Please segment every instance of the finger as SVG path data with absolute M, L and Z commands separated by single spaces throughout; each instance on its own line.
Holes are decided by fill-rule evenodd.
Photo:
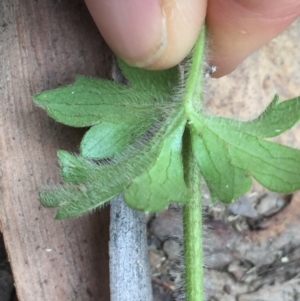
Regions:
M 209 0 L 207 18 L 208 32 L 211 40 L 210 45 L 211 50 L 210 57 L 210 64 L 216 66 L 217 70 L 213 77 L 219 77 L 229 73 L 235 69 L 246 57 L 263 45 L 278 35 L 292 23 L 300 14 L 300 1 L 294 0 Z
M 87 5 L 97 25 L 105 40 L 115 53 L 129 64 L 150 69 L 163 69 L 171 67 L 182 61 L 192 48 L 198 37 L 201 28 L 203 24 L 206 12 L 206 0 L 109 0 L 86 0 Z

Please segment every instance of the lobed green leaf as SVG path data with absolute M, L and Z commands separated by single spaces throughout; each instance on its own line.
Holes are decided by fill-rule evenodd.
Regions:
M 73 183 L 79 185 L 66 185 L 57 189 L 51 190 L 45 190 L 41 192 L 40 198 L 43 205 L 49 207 L 59 207 L 56 218 L 60 219 L 74 217 L 90 211 L 104 204 L 117 195 L 121 193 L 138 177 L 154 163 L 162 147 L 163 142 L 168 135 L 175 124 L 183 122 L 184 118 L 183 113 L 175 111 L 167 117 L 164 124 L 159 128 L 157 132 L 139 147 L 131 150 L 114 161 L 106 164 L 97 164 L 84 158 L 74 156 L 66 152 L 60 151 L 59 156 L 63 177 L 66 182 Z
M 213 197 L 227 203 L 233 201 L 249 190 L 251 183 L 251 176 L 267 188 L 271 190 L 283 193 L 289 193 L 294 191 L 300 189 L 300 151 L 261 139 L 264 137 L 272 137 L 281 133 L 283 131 L 276 131 L 279 127 L 279 117 L 282 112 L 287 112 L 293 109 L 292 120 L 282 121 L 281 129 L 286 130 L 296 123 L 300 116 L 299 109 L 299 97 L 279 104 L 276 96 L 273 101 L 264 113 L 255 120 L 247 122 L 242 122 L 226 118 L 203 116 L 200 118 L 192 116 L 193 121 L 191 127 L 193 146 L 194 151 L 204 177 Z
M 102 165 L 96 163 L 83 157 L 75 156 L 65 151 L 58 151 L 58 157 L 61 169 L 61 173 L 63 180 L 69 183 L 82 184 L 92 182 L 98 179 L 100 173 L 106 173 L 107 165 L 102 164 Z
M 279 99 L 277 95 L 264 112 L 254 120 L 244 122 L 220 117 L 204 115 L 193 108 L 195 91 L 185 91 L 193 101 L 178 102 L 173 89 L 178 89 L 180 76 L 178 68 L 161 71 L 150 71 L 128 66 L 119 59 L 119 65 L 129 84 L 123 85 L 103 80 L 79 77 L 73 85 L 35 95 L 35 103 L 47 110 L 48 114 L 58 121 L 71 126 L 80 127 L 92 126 L 85 135 L 81 144 L 81 153 L 83 157 L 75 156 L 63 151 L 58 153 L 63 178 L 66 184 L 53 190 L 43 190 L 40 195 L 42 204 L 49 207 L 59 207 L 56 218 L 60 219 L 77 216 L 101 206 L 119 194 L 124 192 L 125 201 L 132 208 L 149 212 L 164 210 L 172 202 L 185 203 L 189 198 L 189 192 L 184 179 L 184 168 L 182 160 L 182 136 L 188 121 L 193 151 L 203 176 L 211 192 L 213 198 L 228 203 L 233 201 L 249 190 L 252 177 L 271 190 L 286 193 L 300 189 L 300 151 L 264 140 L 278 135 L 289 129 L 300 120 L 300 97 L 279 103 Z M 92 160 L 110 159 L 110 161 L 96 162 Z
M 64 219 L 77 216 L 95 209 L 103 205 L 114 197 L 118 195 L 122 192 L 122 186 L 118 185 L 111 185 L 105 190 L 100 186 L 95 183 L 84 186 L 80 185 L 76 186 L 67 186 L 51 190 L 42 190 L 40 194 L 40 199 L 42 204 L 46 207 L 59 207 L 55 219 Z
M 66 87 L 44 92 L 35 96 L 34 99 L 35 103 L 45 109 L 49 115 L 57 121 L 70 126 L 77 127 L 84 127 L 91 126 L 103 121 L 110 122 L 127 119 L 134 115 L 142 120 L 146 112 L 152 113 L 156 110 L 160 110 L 161 106 L 148 91 L 136 91 L 125 86 L 109 81 L 89 78 L 87 77 L 78 77 L 75 83 Z
M 185 203 L 188 199 L 188 190 L 184 180 L 184 176 L 182 160 L 182 137 L 186 121 L 183 119 L 180 125 L 176 125 L 165 137 L 159 154 L 151 167 L 138 177 L 134 179 L 128 189 L 125 190 L 124 197 L 128 205 L 135 209 L 142 210 L 146 212 L 155 212 L 163 210 L 172 202 Z
M 162 70 L 158 71 L 141 69 L 141 68 L 132 67 L 128 65 L 119 59 L 118 64 L 123 74 L 135 91 L 147 91 L 156 99 L 158 99 L 163 102 L 172 101 L 172 97 L 170 97 L 174 94 L 174 90 L 179 84 L 179 76 L 178 67 L 174 67 L 166 70 Z
M 81 143 L 81 152 L 82 156 L 93 159 L 98 159 L 110 158 L 124 152 L 128 147 L 133 145 L 143 137 L 159 119 L 162 119 L 162 114 L 157 111 L 157 114 L 153 114 L 150 109 L 149 112 L 143 116 L 134 114 L 129 115 L 126 119 L 109 122 L 104 121 L 92 127 L 85 135 Z
M 278 103 L 279 99 L 278 95 L 275 95 L 274 99 L 263 113 L 257 118 L 250 122 L 246 123 L 243 128 L 247 133 L 255 135 L 257 137 L 266 138 L 273 137 L 277 136 L 286 131 L 292 128 L 300 119 L 300 97 L 299 97 Z
M 221 138 L 208 128 L 201 130 L 201 133 L 192 127 L 192 144 L 194 152 L 204 178 L 212 195 L 213 200 L 219 200 L 227 203 L 233 201 L 250 189 L 252 182 L 246 170 L 232 164 L 232 159 L 227 150 L 229 145 Z

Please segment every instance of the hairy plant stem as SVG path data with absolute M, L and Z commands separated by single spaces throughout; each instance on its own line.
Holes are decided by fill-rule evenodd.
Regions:
M 189 202 L 183 207 L 184 236 L 185 258 L 186 290 L 186 297 L 187 301 L 204 301 L 204 281 L 203 258 L 203 246 L 202 223 L 202 206 L 201 183 L 201 175 L 199 166 L 193 153 L 191 137 L 189 129 L 187 127 L 184 139 L 184 160 L 185 176 L 187 184 L 190 190 L 191 196 Z M 185 97 L 184 98 L 185 109 L 188 114 L 197 110 L 201 110 L 202 104 L 203 81 L 204 71 L 205 30 L 205 28 L 203 28 L 193 52 L 191 65 L 187 80 Z
M 188 68 L 189 68 L 188 72 L 188 76 L 186 81 L 186 85 L 185 94 L 183 99 L 186 112 L 189 113 L 186 115 L 194 114 L 195 110 L 199 112 L 202 108 L 203 81 L 204 79 L 204 65 L 205 43 L 205 28 L 204 25 L 197 42 L 193 50 L 191 60 L 191 64 L 187 64 Z
M 201 184 L 201 176 L 199 168 L 194 156 L 193 155 L 192 151 L 189 151 L 189 158 L 186 166 L 189 170 L 186 179 L 191 192 L 191 197 L 188 203 L 183 207 L 184 233 L 185 261 L 186 291 L 186 297 L 187 301 L 204 301 L 204 283 L 203 260 L 202 222 L 202 207 Z M 186 145 L 186 148 L 191 148 L 191 145 Z

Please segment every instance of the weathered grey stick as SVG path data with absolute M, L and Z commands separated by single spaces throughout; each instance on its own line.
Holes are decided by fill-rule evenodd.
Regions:
M 135 211 L 129 208 L 125 203 L 121 195 L 111 202 L 110 233 L 109 253 L 110 255 L 110 279 L 111 301 L 153 301 L 152 292 L 150 270 L 147 245 L 147 236 L 145 214 L 141 212 Z M 113 77 L 116 82 L 123 82 L 123 77 L 115 62 L 113 69 Z
M 111 202 L 110 240 L 109 248 L 110 258 L 110 279 L 111 301 L 153 301 L 147 245 L 147 237 L 145 216 L 142 212 L 134 211 L 128 207 L 121 196 Z

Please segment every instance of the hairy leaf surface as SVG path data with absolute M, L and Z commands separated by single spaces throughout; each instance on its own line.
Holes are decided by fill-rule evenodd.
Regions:
M 81 154 L 85 157 L 95 159 L 100 159 L 109 158 L 125 151 L 128 146 L 133 145 L 144 136 L 145 136 L 147 132 L 162 117 L 157 110 L 157 114 L 152 116 L 151 114 L 139 115 L 132 115 L 130 118 L 108 122 L 104 121 L 92 127 L 85 135 L 81 143 Z
M 39 196 L 43 205 L 49 207 L 59 207 L 56 219 L 62 219 L 77 216 L 101 206 L 117 195 L 121 193 L 138 177 L 143 173 L 145 169 L 150 168 L 160 155 L 166 137 L 170 136 L 173 130 L 177 128 L 177 125 L 184 122 L 184 116 L 182 112 L 176 112 L 169 115 L 164 125 L 147 141 L 141 145 L 141 147 L 133 150 L 111 162 L 106 162 L 103 164 L 98 164 L 90 160 L 80 157 L 74 156 L 66 152 L 60 151 L 58 154 L 62 172 L 63 179 L 68 183 L 72 183 L 76 185 L 67 184 L 56 189 L 48 190 L 43 190 Z M 158 207 L 153 205 L 149 210 L 155 212 Z
M 146 91 L 150 94 L 156 99 L 158 99 L 163 102 L 172 101 L 172 96 L 176 88 L 179 84 L 179 77 L 178 68 L 174 67 L 170 69 L 161 71 L 151 71 L 133 67 L 129 66 L 119 59 L 118 62 L 123 74 L 135 91 Z
M 162 110 L 162 105 L 156 101 L 152 94 L 145 90 L 137 90 L 109 81 L 89 78 L 87 77 L 78 77 L 75 83 L 66 87 L 44 92 L 35 96 L 35 103 L 45 109 L 49 115 L 57 121 L 70 126 L 77 127 L 84 127 L 91 126 L 103 121 L 112 122 L 118 120 L 124 120 L 131 121 L 132 116 L 139 117 L 142 121 L 147 112 L 149 117 Z
M 182 137 L 185 126 L 185 122 L 182 122 L 182 124 L 176 127 L 165 136 L 160 152 L 156 159 L 151 167 L 138 177 L 134 179 L 132 183 L 125 192 L 125 199 L 128 205 L 134 208 L 148 212 L 159 211 L 166 209 L 170 202 L 186 203 L 188 196 L 188 191 L 184 179 L 182 159 Z
M 274 137 L 291 128 L 300 118 L 300 98 L 289 100 L 278 104 L 278 99 L 276 96 L 273 101 L 264 113 L 260 116 L 252 121 L 246 122 L 242 122 L 226 118 L 203 116 L 203 119 L 195 118 L 192 127 L 192 135 L 194 151 L 204 177 L 213 197 L 227 203 L 233 201 L 249 190 L 251 186 L 251 176 L 268 189 L 283 193 L 289 193 L 294 191 L 300 189 L 300 151 L 262 139 L 265 137 Z M 279 122 L 279 117 L 282 113 L 286 113 L 291 112 L 291 119 L 281 117 Z
M 198 110 L 193 109 L 201 92 L 196 79 L 201 78 L 197 69 L 192 70 L 195 74 L 194 83 L 195 91 L 185 91 L 184 96 L 174 93 L 184 89 L 179 81 L 181 77 L 177 68 L 164 71 L 149 71 L 127 66 L 124 62 L 119 61 L 119 65 L 127 80 L 126 84 L 118 84 L 107 81 L 81 77 L 72 85 L 52 91 L 44 92 L 35 97 L 35 102 L 46 110 L 54 119 L 67 125 L 78 127 L 90 126 L 81 143 L 81 156 L 75 156 L 63 151 L 58 153 L 62 176 L 66 184 L 52 190 L 43 190 L 40 195 L 41 201 L 47 207 L 58 207 L 56 218 L 61 219 L 77 216 L 101 206 L 119 194 L 124 193 L 125 200 L 132 208 L 149 212 L 156 212 L 164 209 L 171 203 L 186 203 L 189 199 L 189 191 L 184 178 L 185 167 L 182 158 L 183 149 L 182 138 L 184 130 L 191 141 L 194 155 L 213 198 L 227 203 L 232 202 L 250 189 L 253 178 L 269 189 L 283 193 L 289 193 L 300 189 L 300 151 L 265 140 L 285 132 L 300 120 L 300 97 L 279 103 L 279 99 L 277 95 L 263 113 L 253 120 L 245 122 L 214 116 L 207 116 L 200 111 L 201 106 L 197 106 Z

